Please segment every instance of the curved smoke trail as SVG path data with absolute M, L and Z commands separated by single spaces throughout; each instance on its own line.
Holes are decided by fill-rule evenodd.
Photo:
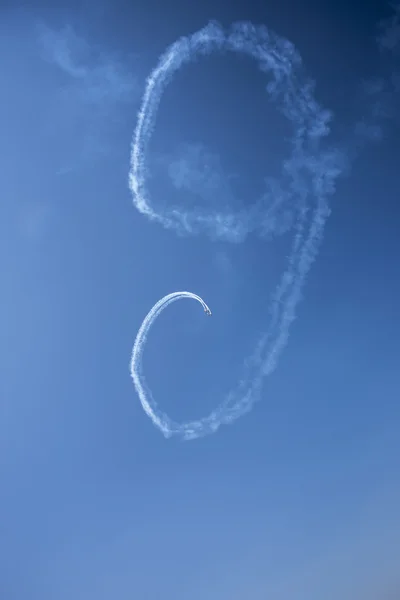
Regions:
M 165 436 L 178 435 L 188 440 L 215 432 L 221 424 L 230 423 L 250 409 L 259 396 L 263 378 L 274 370 L 279 356 L 287 342 L 290 324 L 293 320 L 305 278 L 317 254 L 322 237 L 325 222 L 330 212 L 326 197 L 334 191 L 335 181 L 342 169 L 341 156 L 337 150 L 321 150 L 321 141 L 329 132 L 330 112 L 322 108 L 313 97 L 313 84 L 303 73 L 301 57 L 291 43 L 262 27 L 257 27 L 249 23 L 235 23 L 226 34 L 218 23 L 213 22 L 189 37 L 181 38 L 167 49 L 148 78 L 133 138 L 129 182 L 135 206 L 143 215 L 169 229 L 188 234 L 204 232 L 215 238 L 235 242 L 242 241 L 251 231 L 263 236 L 271 233 L 271 215 L 286 206 L 295 212 L 293 239 L 286 269 L 272 298 L 269 328 L 262 335 L 253 354 L 246 360 L 244 373 L 236 389 L 230 393 L 209 416 L 189 423 L 176 423 L 160 410 L 153 398 L 141 370 L 142 354 L 147 335 L 157 316 L 172 302 L 184 297 L 196 299 L 205 306 L 201 298 L 188 292 L 176 292 L 161 299 L 147 315 L 139 331 L 133 349 L 131 363 L 131 374 L 144 410 Z M 221 49 L 245 54 L 255 59 L 261 71 L 272 76 L 265 89 L 292 125 L 291 155 L 283 162 L 282 181 L 269 180 L 270 189 L 249 209 L 236 212 L 207 212 L 197 209 L 181 209 L 174 207 L 158 213 L 152 206 L 146 186 L 146 152 L 155 124 L 157 110 L 165 87 L 175 72 L 195 58 Z
M 190 437 L 196 430 L 196 422 L 191 423 L 179 424 L 173 421 L 165 414 L 158 407 L 145 383 L 142 373 L 142 355 L 147 336 L 154 322 L 161 313 L 167 306 L 176 301 L 185 298 L 193 299 L 199 302 L 205 311 L 210 309 L 202 298 L 197 295 L 190 292 L 183 291 L 181 292 L 176 292 L 166 295 L 155 304 L 146 316 L 139 330 L 132 350 L 131 361 L 130 365 L 132 378 L 140 399 L 143 409 L 157 427 L 161 429 L 166 436 L 178 433 L 184 434 L 185 437 Z

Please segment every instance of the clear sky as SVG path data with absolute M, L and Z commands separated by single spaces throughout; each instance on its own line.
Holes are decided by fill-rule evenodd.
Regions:
M 135 599 L 196 600 L 348 600 L 393 600 L 400 595 L 400 461 L 399 278 L 400 23 L 392 8 L 379 0 L 365 2 L 359 9 L 342 0 L 258 2 L 207 0 L 197 3 L 180 0 L 54 2 L 40 0 L 0 7 L 0 155 L 0 259 L 2 276 L 0 330 L 0 597 L 5 600 Z M 342 160 L 319 253 L 306 278 L 288 340 L 275 371 L 263 381 L 260 397 L 249 413 L 212 435 L 191 441 L 163 437 L 143 411 L 129 374 L 130 351 L 144 316 L 161 296 L 182 289 L 201 295 L 214 313 L 207 319 L 198 304 L 184 300 L 171 305 L 153 326 L 142 361 L 148 384 L 161 409 L 180 423 L 209 415 L 241 378 L 243 363 L 268 327 L 270 300 L 286 264 L 293 236 L 292 209 L 278 214 L 270 237 L 251 232 L 243 239 L 226 241 L 202 231 L 180 236 L 136 211 L 128 185 L 130 146 L 147 77 L 168 45 L 206 25 L 213 18 L 225 27 L 238 20 L 264 25 L 295 45 L 315 86 L 314 98 L 334 115 L 326 143 Z M 291 126 L 265 92 L 266 80 L 251 61 L 224 53 L 211 55 L 181 69 L 163 94 L 147 155 L 149 192 L 156 210 L 249 211 L 264 190 L 265 178 L 278 178 L 290 150 Z

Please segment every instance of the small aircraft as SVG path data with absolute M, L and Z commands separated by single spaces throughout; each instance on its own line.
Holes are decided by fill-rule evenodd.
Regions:
M 210 309 L 208 308 L 204 308 L 204 311 L 207 316 L 211 316 L 212 314 Z

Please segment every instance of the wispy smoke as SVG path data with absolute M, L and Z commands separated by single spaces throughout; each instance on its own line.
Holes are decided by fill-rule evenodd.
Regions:
M 287 266 L 275 291 L 269 309 L 270 322 L 251 356 L 246 360 L 244 374 L 238 385 L 208 416 L 196 421 L 177 424 L 157 406 L 141 370 L 141 359 L 147 334 L 159 314 L 179 293 L 163 298 L 153 307 L 140 328 L 132 353 L 131 374 L 144 410 L 165 436 L 177 435 L 189 440 L 215 432 L 223 424 L 229 424 L 248 411 L 259 397 L 263 379 L 273 371 L 288 339 L 290 325 L 294 318 L 306 276 L 317 255 L 326 219 L 329 215 L 328 196 L 334 192 L 336 181 L 345 166 L 345 158 L 339 149 L 324 147 L 323 142 L 328 134 L 332 115 L 318 104 L 313 95 L 314 85 L 304 74 L 300 55 L 291 43 L 262 27 L 257 27 L 249 23 L 235 23 L 227 33 L 214 21 L 190 37 L 180 39 L 167 49 L 148 78 L 133 140 L 129 182 L 135 206 L 144 216 L 170 230 L 188 235 L 207 233 L 211 238 L 234 242 L 242 241 L 251 233 L 263 237 L 279 228 L 273 215 L 284 206 L 291 206 L 293 238 Z M 154 128 L 156 113 L 164 90 L 175 72 L 194 58 L 220 49 L 246 54 L 256 60 L 261 71 L 273 76 L 267 87 L 269 95 L 289 121 L 293 130 L 290 155 L 283 163 L 281 180 L 267 180 L 267 192 L 251 207 L 233 208 L 167 207 L 158 210 L 153 206 L 146 184 L 146 151 Z M 214 154 L 207 161 L 199 149 L 189 148 L 185 159 L 171 164 L 170 175 L 176 186 L 211 193 L 222 184 L 218 160 Z M 210 159 L 218 173 L 209 169 Z
M 42 23 L 37 26 L 37 35 L 42 59 L 57 69 L 64 77 L 60 81 L 49 125 L 50 130 L 62 131 L 66 137 L 72 129 L 80 140 L 80 149 L 72 162 L 64 166 L 60 171 L 69 171 L 84 160 L 91 160 L 96 157 L 107 154 L 112 150 L 109 138 L 113 127 L 116 127 L 121 109 L 132 105 L 139 97 L 139 88 L 137 79 L 124 61 L 97 46 L 90 44 L 69 25 L 57 30 Z
M 44 59 L 55 65 L 74 81 L 83 100 L 92 106 L 97 106 L 104 110 L 116 103 L 127 103 L 132 102 L 132 97 L 138 93 L 138 83 L 123 63 L 115 56 L 108 54 L 93 46 L 89 45 L 87 41 L 78 35 L 70 25 L 64 26 L 61 30 L 57 31 L 41 23 L 38 27 L 38 34 L 42 49 L 42 55 Z
M 154 322 L 165 299 L 156 304 L 142 326 L 136 340 L 131 366 L 133 380 L 144 408 L 154 423 L 167 437 L 173 434 L 190 439 L 213 433 L 223 424 L 231 423 L 249 410 L 259 398 L 264 378 L 275 370 L 279 358 L 288 341 L 290 326 L 295 317 L 305 279 L 317 255 L 330 209 L 328 199 L 334 192 L 338 177 L 348 171 L 350 160 L 355 158 L 365 143 L 381 141 L 385 134 L 385 126 L 390 120 L 399 118 L 400 80 L 400 4 L 393 6 L 393 16 L 379 24 L 376 42 L 384 55 L 393 61 L 389 72 L 364 82 L 361 91 L 362 100 L 368 108 L 345 144 L 346 150 L 326 145 L 333 114 L 320 106 L 314 96 L 314 83 L 305 75 L 300 55 L 291 43 L 262 27 L 257 27 L 249 23 L 236 23 L 226 32 L 215 21 L 191 36 L 180 39 L 167 49 L 148 78 L 133 138 L 129 182 L 135 208 L 150 220 L 179 234 L 192 235 L 207 234 L 210 238 L 239 243 L 252 234 L 265 239 L 292 229 L 293 235 L 287 266 L 274 293 L 268 309 L 269 321 L 252 355 L 245 360 L 243 375 L 238 384 L 209 415 L 195 422 L 177 424 L 162 412 L 153 398 L 141 370 L 141 357 L 147 332 Z M 232 178 L 225 177 L 219 156 L 200 145 L 187 145 L 179 155 L 170 160 L 168 168 L 169 176 L 175 188 L 200 197 L 204 203 L 195 202 L 178 206 L 155 207 L 147 187 L 147 149 L 154 128 L 156 114 L 165 88 L 179 69 L 196 58 L 222 49 L 245 54 L 255 59 L 261 71 L 273 77 L 267 88 L 269 95 L 292 126 L 291 154 L 283 161 L 281 179 L 267 178 L 265 193 L 250 206 L 235 206 Z M 215 195 L 224 199 L 216 207 L 211 201 Z
M 393 14 L 390 18 L 382 20 L 377 27 L 378 32 L 375 39 L 383 60 L 382 73 L 362 83 L 361 102 L 367 103 L 368 109 L 364 120 L 356 124 L 356 134 L 371 141 L 380 141 L 389 131 L 388 126 L 392 123 L 400 121 L 400 4 L 392 4 Z
M 196 144 L 183 144 L 178 151 L 168 162 L 168 174 L 175 188 L 187 192 L 206 204 L 212 206 L 218 197 L 218 203 L 229 208 L 232 204 L 234 200 L 234 194 L 230 180 L 233 176 L 228 177 L 225 173 L 218 154 L 207 149 L 203 144 L 198 143 Z
M 238 190 L 239 174 L 226 170 L 219 154 L 202 143 L 181 143 L 174 152 L 157 158 L 156 167 L 163 167 L 174 190 L 183 193 L 185 206 L 190 206 L 192 214 L 190 229 L 186 220 L 186 226 L 179 229 L 179 233 L 201 234 L 205 232 L 213 239 L 226 240 L 232 242 L 241 242 L 256 226 L 265 238 L 277 236 L 289 231 L 293 224 L 296 210 L 288 193 L 284 191 L 280 182 L 268 177 L 264 177 L 264 191 L 249 205 L 248 197 L 242 198 Z M 235 209 L 239 218 L 235 219 L 234 213 Z M 199 222 L 192 218 L 195 213 Z

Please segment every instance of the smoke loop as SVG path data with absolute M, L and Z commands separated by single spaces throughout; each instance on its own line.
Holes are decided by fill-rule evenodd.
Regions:
M 192 439 L 215 432 L 221 424 L 230 423 L 249 410 L 259 396 L 263 378 L 274 370 L 279 356 L 287 342 L 290 324 L 293 320 L 305 278 L 317 254 L 325 222 L 330 212 L 326 197 L 334 191 L 336 180 L 342 169 L 340 155 L 336 150 L 321 150 L 321 142 L 329 132 L 330 112 L 322 108 L 314 97 L 314 83 L 305 76 L 300 55 L 292 44 L 264 27 L 242 22 L 233 24 L 226 34 L 218 23 L 210 22 L 207 26 L 190 36 L 181 38 L 167 49 L 148 78 L 132 143 L 129 183 L 135 208 L 149 219 L 177 232 L 191 235 L 202 232 L 207 233 L 211 238 L 234 242 L 243 241 L 249 233 L 256 232 L 263 236 L 268 233 L 271 226 L 271 211 L 283 202 L 295 207 L 294 234 L 287 266 L 272 298 L 269 329 L 262 334 L 254 352 L 246 361 L 244 374 L 236 390 L 231 392 L 208 417 L 187 423 L 176 423 L 160 410 L 153 398 L 142 373 L 142 356 L 147 334 L 160 312 L 172 302 L 183 297 L 191 297 L 203 303 L 202 299 L 188 292 L 176 292 L 161 299 L 148 313 L 137 335 L 131 358 L 131 375 L 144 410 L 165 436 L 177 435 L 185 439 Z M 165 87 L 180 68 L 200 56 L 223 50 L 248 55 L 257 61 L 260 70 L 272 77 L 265 90 L 292 125 L 291 155 L 282 164 L 282 181 L 270 180 L 271 191 L 247 211 L 229 212 L 207 211 L 198 209 L 168 208 L 159 213 L 153 208 L 146 185 L 146 154 L 155 124 L 157 112 Z

